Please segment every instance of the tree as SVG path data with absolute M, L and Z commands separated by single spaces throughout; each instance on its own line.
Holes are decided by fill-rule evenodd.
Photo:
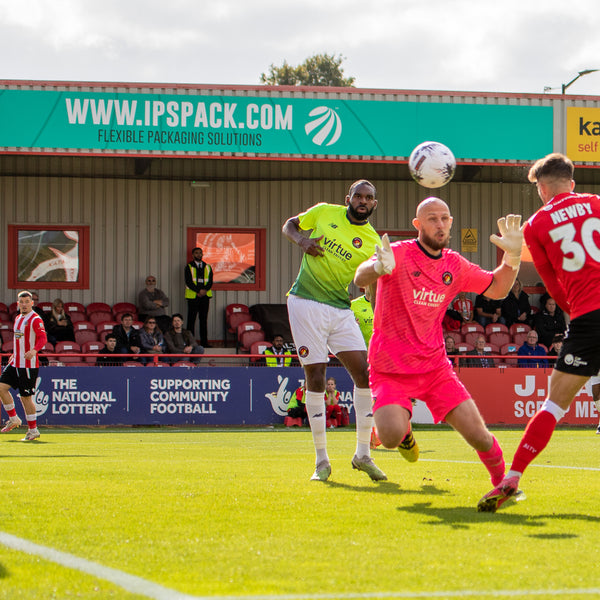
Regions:
M 341 64 L 344 58 L 341 54 L 337 56 L 324 53 L 314 55 L 306 59 L 302 64 L 295 67 L 284 61 L 280 68 L 271 63 L 268 74 L 262 73 L 260 77 L 262 83 L 269 85 L 318 86 L 353 87 L 355 77 L 344 78 L 343 71 Z

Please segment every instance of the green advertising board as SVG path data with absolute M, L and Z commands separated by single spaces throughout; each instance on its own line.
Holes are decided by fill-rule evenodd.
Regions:
M 415 146 L 425 140 L 436 140 L 448 145 L 458 159 L 512 161 L 531 160 L 553 151 L 553 119 L 551 107 L 503 105 L 356 100 L 344 99 L 249 96 L 193 94 L 126 93 L 92 93 L 73 91 L 4 90 L 0 94 L 0 150 L 25 152 L 33 150 L 124 153 L 131 152 L 184 152 L 192 154 L 233 154 L 311 158 L 357 157 L 396 160 L 406 159 Z

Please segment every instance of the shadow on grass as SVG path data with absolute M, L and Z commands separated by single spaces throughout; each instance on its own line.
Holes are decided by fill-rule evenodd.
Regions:
M 440 489 L 433 485 L 425 484 L 419 489 L 409 488 L 403 490 L 397 482 L 387 481 L 372 482 L 364 485 L 354 485 L 327 480 L 324 484 L 332 488 L 349 490 L 354 492 L 359 491 L 380 494 L 398 495 L 411 494 L 444 495 L 451 493 L 449 491 Z
M 511 525 L 516 525 L 535 528 L 548 526 L 554 521 L 558 520 L 562 522 L 566 520 L 584 521 L 596 524 L 600 524 L 600 517 L 588 515 L 571 513 L 560 513 L 533 515 L 529 514 L 523 515 L 504 512 L 504 508 L 509 509 L 515 503 L 507 504 L 497 513 L 478 513 L 475 506 L 446 508 L 432 507 L 430 502 L 416 503 L 411 506 L 399 506 L 397 511 L 414 514 L 419 514 L 432 518 L 425 524 L 434 525 L 446 525 L 454 529 L 467 529 L 474 525 L 487 522 L 501 522 Z M 534 537 L 553 539 L 560 539 L 574 537 L 579 537 L 575 534 L 551 533 L 540 533 L 529 536 Z
M 3 579 L 8 577 L 9 575 L 8 571 L 0 562 L 0 579 Z

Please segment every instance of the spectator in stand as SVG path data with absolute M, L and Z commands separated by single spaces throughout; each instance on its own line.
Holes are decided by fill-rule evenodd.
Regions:
M 553 337 L 552 344 L 548 351 L 548 356 L 552 356 L 557 357 L 562 349 L 564 338 L 564 334 L 558 334 Z
M 334 377 L 329 377 L 326 382 L 326 389 L 324 394 L 324 398 L 326 411 L 326 420 L 329 421 L 333 419 L 337 420 L 338 425 L 341 425 L 342 419 L 342 407 L 339 405 L 340 393 L 336 388 L 336 381 Z
M 117 336 L 110 332 L 105 339 L 105 345 L 102 349 L 98 350 L 98 357 L 96 360 L 96 366 L 117 366 L 121 365 L 124 359 L 119 356 L 114 356 L 119 354 L 117 347 Z
M 504 323 L 501 313 L 501 300 L 493 300 L 488 298 L 482 294 L 476 296 L 475 307 L 475 320 L 484 327 L 491 323 L 498 323 L 496 322 Z
M 34 304 L 33 309 L 42 319 L 43 320 L 46 327 L 47 329 L 47 321 L 46 312 L 38 306 L 39 302 L 39 296 L 36 292 L 32 292 L 32 297 Z
M 471 300 L 466 297 L 466 292 L 459 292 L 458 297 L 454 302 L 452 306 L 453 310 L 460 314 L 462 323 L 468 323 L 473 322 L 474 315 L 473 310 L 473 304 Z
M 540 295 L 539 302 L 539 308 L 542 312 L 544 310 L 546 305 L 546 301 L 552 296 L 547 292 L 546 288 L 542 282 L 536 283 L 536 287 L 543 288 L 544 292 Z M 556 308 L 556 312 L 560 314 L 564 314 L 562 310 L 557 304 Z
M 453 337 L 447 334 L 444 339 L 445 343 L 446 353 L 449 359 L 453 366 L 457 366 L 459 360 L 454 357 L 459 355 L 459 351 L 456 348 L 455 341 Z
M 184 274 L 185 284 L 185 296 L 188 306 L 188 315 L 187 328 L 194 335 L 196 317 L 198 317 L 200 342 L 203 347 L 208 347 L 207 330 L 207 320 L 209 308 L 209 302 L 212 295 L 211 289 L 213 284 L 213 271 L 210 265 L 203 261 L 203 252 L 202 248 L 197 247 L 192 250 L 192 260 L 186 265 Z
M 113 328 L 113 333 L 117 339 L 117 349 L 120 354 L 141 354 L 140 332 L 132 326 L 133 322 L 133 315 L 130 313 L 124 313 L 121 318 L 121 324 L 115 325 Z
M 296 389 L 294 393 L 291 397 L 289 402 L 287 411 L 288 415 L 292 418 L 299 418 L 306 419 L 307 415 L 305 403 L 305 395 L 306 389 L 305 384 Z
M 527 334 L 526 342 L 518 349 L 517 354 L 520 356 L 546 356 L 547 354 L 546 350 L 542 346 L 538 344 L 538 335 L 535 330 L 531 330 Z M 518 367 L 548 367 L 548 361 L 546 358 L 540 359 L 518 358 Z
M 272 347 L 266 348 L 264 354 L 266 366 L 271 367 L 277 367 L 290 366 L 292 361 L 292 353 L 284 348 L 284 340 L 282 335 L 274 335 L 272 343 Z
M 201 360 L 201 356 L 204 352 L 204 347 L 196 344 L 196 341 L 193 335 L 189 330 L 183 329 L 183 316 L 179 313 L 172 315 L 172 323 L 171 327 L 165 334 L 164 338 L 168 354 L 184 354 L 189 355 L 192 362 L 199 364 Z M 186 357 L 177 356 L 179 357 L 171 357 L 172 364 Z
M 59 297 L 53 301 L 52 308 L 47 320 L 47 328 L 48 340 L 53 344 L 62 341 L 75 341 L 74 330 L 70 316 L 65 311 L 63 302 Z
M 157 325 L 157 321 L 155 317 L 148 316 L 145 321 L 143 328 L 140 332 L 140 342 L 143 354 L 162 355 L 165 351 L 165 343 L 163 335 Z M 142 359 L 144 363 L 154 362 L 150 359 Z M 164 361 L 168 361 L 167 357 L 161 357 L 160 360 Z
M 490 368 L 495 367 L 495 362 L 493 358 L 490 358 L 491 353 L 485 351 L 486 338 L 482 334 L 476 338 L 473 350 L 467 352 L 466 355 L 471 358 L 466 359 L 466 367 L 477 367 Z
M 501 313 L 507 327 L 509 327 L 515 323 L 519 323 L 531 325 L 532 319 L 531 308 L 528 294 L 523 291 L 521 281 L 517 279 L 507 297 L 502 301 L 501 308 Z
M 555 335 L 565 333 L 566 327 L 565 319 L 563 314 L 558 312 L 556 302 L 553 298 L 548 297 L 545 304 L 544 310 L 535 315 L 534 323 L 534 327 L 538 334 L 540 343 L 549 348 Z
M 156 287 L 156 276 L 148 275 L 145 281 L 145 288 L 138 293 L 138 300 L 139 316 L 142 321 L 145 321 L 147 317 L 155 317 L 158 327 L 162 332 L 166 332 L 171 324 L 171 318 L 166 313 L 165 308 L 169 306 L 169 300 L 165 293 Z

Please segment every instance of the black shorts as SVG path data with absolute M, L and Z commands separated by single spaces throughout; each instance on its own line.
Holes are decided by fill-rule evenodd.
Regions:
M 596 375 L 600 369 L 600 309 L 585 314 L 571 321 L 555 368 L 559 371 L 576 375 L 587 376 Z
M 12 388 L 18 389 L 20 397 L 33 396 L 36 390 L 36 385 L 38 374 L 38 368 L 16 368 L 9 364 L 4 370 L 0 378 L 0 383 L 4 383 L 8 385 Z

